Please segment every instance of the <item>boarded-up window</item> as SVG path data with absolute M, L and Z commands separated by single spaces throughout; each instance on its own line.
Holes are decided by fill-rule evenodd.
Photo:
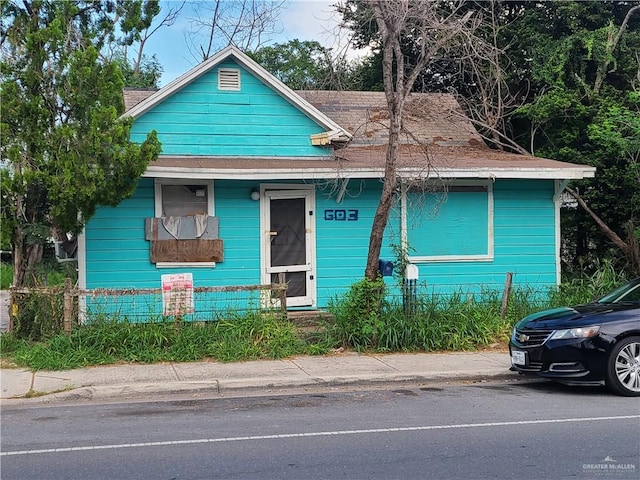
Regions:
M 405 204 L 406 238 L 412 262 L 447 260 L 485 260 L 493 255 L 493 213 L 492 196 L 488 184 L 477 184 L 475 185 L 454 185 L 440 191 L 414 189 L 407 192 Z
M 213 186 L 211 182 L 186 181 L 182 184 L 178 179 L 167 180 L 157 179 L 156 184 L 156 217 L 146 219 L 145 234 L 150 243 L 150 258 L 152 263 L 173 265 L 183 263 L 196 263 L 211 264 L 223 261 L 223 243 L 218 234 L 218 220 L 213 214 L 213 204 L 212 200 Z

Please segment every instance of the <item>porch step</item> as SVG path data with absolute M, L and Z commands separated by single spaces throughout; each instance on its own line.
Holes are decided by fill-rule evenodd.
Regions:
M 333 315 L 328 312 L 321 310 L 303 310 L 298 311 L 287 311 L 287 319 L 298 327 L 320 326 L 329 323 L 333 323 Z
M 319 310 L 311 310 L 309 311 L 291 311 L 287 312 L 287 318 L 296 328 L 300 337 L 312 342 L 316 339 L 319 339 L 325 333 L 327 323 L 333 323 L 333 315 L 327 312 Z

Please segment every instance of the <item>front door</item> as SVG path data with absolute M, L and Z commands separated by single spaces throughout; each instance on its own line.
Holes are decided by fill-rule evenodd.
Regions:
M 262 241 L 263 251 L 263 283 L 278 283 L 279 274 L 284 274 L 287 285 L 287 306 L 314 306 L 316 301 L 315 282 L 315 246 L 313 210 L 314 197 L 312 189 L 263 190 L 263 204 L 262 229 L 264 233 Z

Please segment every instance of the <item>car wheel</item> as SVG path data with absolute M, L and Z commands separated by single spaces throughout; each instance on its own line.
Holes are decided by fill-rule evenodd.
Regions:
M 606 377 L 606 385 L 615 393 L 626 396 L 640 396 L 640 337 L 635 336 L 623 339 L 615 345 L 608 359 Z

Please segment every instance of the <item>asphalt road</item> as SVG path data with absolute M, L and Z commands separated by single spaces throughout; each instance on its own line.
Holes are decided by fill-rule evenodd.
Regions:
M 14 407 L 2 409 L 0 473 L 3 480 L 34 479 L 107 479 L 111 480 L 158 479 L 452 479 L 637 479 L 640 472 L 640 400 L 614 396 L 600 388 L 573 388 L 538 381 L 507 383 L 484 383 L 436 388 L 407 387 L 402 389 L 335 392 L 243 398 L 175 399 L 153 402 Z

